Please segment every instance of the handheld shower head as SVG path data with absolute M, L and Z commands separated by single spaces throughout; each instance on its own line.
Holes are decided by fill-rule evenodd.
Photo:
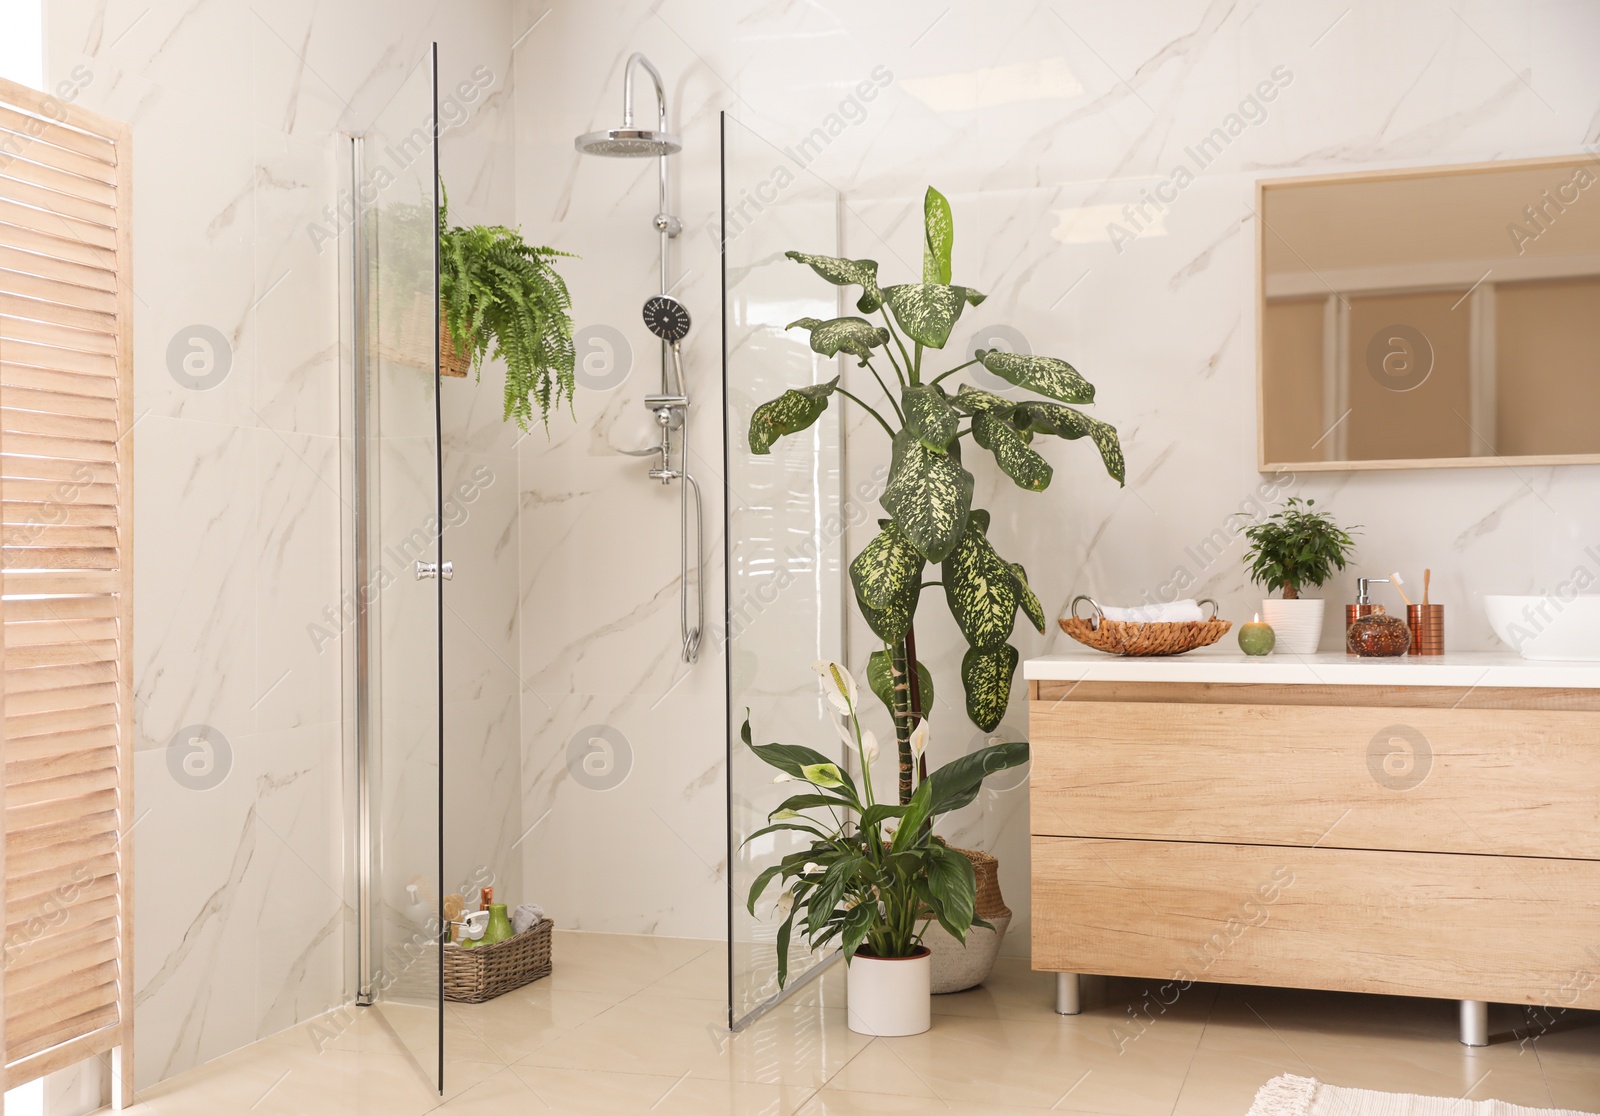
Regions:
M 691 317 L 682 303 L 666 294 L 653 296 L 644 303 L 642 312 L 644 321 L 648 329 L 659 338 L 675 345 L 685 337 L 691 328 Z

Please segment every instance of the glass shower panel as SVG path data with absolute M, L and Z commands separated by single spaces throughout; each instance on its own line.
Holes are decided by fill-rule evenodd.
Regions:
M 378 1010 L 429 1079 L 442 1086 L 442 994 L 440 965 L 441 831 L 441 595 L 438 352 L 437 194 L 435 49 L 431 48 L 360 141 L 357 183 L 362 210 L 361 237 L 366 259 L 364 381 L 358 389 L 356 422 L 364 426 L 357 549 L 365 557 L 366 614 L 363 626 L 364 732 L 368 888 L 364 908 L 362 998 Z
M 746 841 L 796 784 L 773 784 L 774 771 L 744 747 L 739 734 L 748 708 L 756 742 L 803 743 L 846 761 L 843 746 L 826 721 L 813 661 L 844 660 L 844 577 L 848 545 L 843 486 L 844 448 L 837 406 L 831 408 L 810 429 L 780 440 L 768 456 L 750 453 L 747 430 L 754 408 L 792 388 L 825 382 L 837 375 L 837 361 L 811 352 L 804 331 L 785 332 L 785 325 L 806 315 L 824 319 L 841 315 L 839 294 L 809 269 L 783 257 L 787 249 L 837 256 L 840 200 L 837 192 L 800 170 L 774 145 L 725 115 L 722 140 L 727 512 L 728 716 L 730 1026 L 736 1027 L 779 995 L 774 941 L 782 918 L 774 916 L 774 891 L 749 914 L 745 897 L 760 870 L 802 847 L 788 832 Z M 811 955 L 797 933 L 790 955 L 788 987 L 793 988 L 835 952 Z

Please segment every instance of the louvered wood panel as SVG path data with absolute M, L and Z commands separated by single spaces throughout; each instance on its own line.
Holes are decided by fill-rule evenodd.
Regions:
M 3 826 L 0 830 L 0 924 L 5 930 L 6 967 L 0 979 L 0 1088 L 9 1088 L 96 1052 L 118 1051 L 118 1096 L 132 1098 L 131 831 L 131 307 L 129 128 L 60 103 L 0 80 L 0 633 L 0 699 L 3 703 Z

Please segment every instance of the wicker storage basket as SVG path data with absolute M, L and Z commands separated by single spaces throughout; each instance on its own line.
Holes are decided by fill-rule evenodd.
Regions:
M 1003 900 L 998 881 L 998 860 L 993 856 L 981 851 L 958 848 L 951 845 L 952 850 L 960 853 L 973 863 L 977 885 L 975 911 L 977 918 L 992 922 L 999 917 L 1009 917 L 1012 913 Z
M 462 378 L 467 377 L 470 369 L 470 358 L 458 350 L 445 317 L 441 311 L 439 326 L 439 369 L 442 376 Z
M 522 933 L 498 943 L 467 948 L 452 944 L 443 947 L 442 959 L 444 999 L 454 1002 L 482 1003 L 550 974 L 552 970 L 552 920 L 544 918 Z
M 1204 621 L 1139 623 L 1112 621 L 1104 618 L 1097 603 L 1087 596 L 1079 596 L 1072 601 L 1071 615 L 1059 617 L 1058 622 L 1065 633 L 1084 645 L 1109 654 L 1125 656 L 1160 656 L 1180 654 L 1215 643 L 1231 629 L 1231 622 L 1216 618 L 1217 602 L 1209 599 L 1201 600 L 1202 604 L 1210 603 L 1213 610 L 1211 619 Z M 1077 605 L 1086 600 L 1094 609 L 1093 617 L 1081 618 L 1076 615 Z
M 933 994 L 945 994 L 963 991 L 982 983 L 991 974 L 1013 914 L 1003 901 L 999 885 L 996 858 L 984 852 L 948 846 L 972 862 L 976 878 L 975 916 L 993 925 L 993 931 L 975 927 L 969 930 L 964 944 L 955 940 L 936 922 L 930 921 L 924 930 L 922 941 L 932 954 L 930 983 Z

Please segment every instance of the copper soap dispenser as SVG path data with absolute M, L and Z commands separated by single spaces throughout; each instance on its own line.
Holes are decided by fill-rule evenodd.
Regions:
M 1383 605 L 1371 605 L 1368 585 L 1375 583 L 1389 583 L 1389 578 L 1358 578 L 1358 602 L 1347 607 L 1347 652 L 1362 657 L 1397 657 L 1408 653 L 1411 641 L 1410 629 L 1399 617 L 1387 614 Z

